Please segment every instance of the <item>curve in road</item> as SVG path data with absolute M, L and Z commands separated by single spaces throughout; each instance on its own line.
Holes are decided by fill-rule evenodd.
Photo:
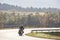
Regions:
M 25 29 L 24 32 L 23 36 L 19 36 L 18 33 L 18 29 L 7 29 L 3 30 L 0 30 L 0 40 L 53 40 L 55 39 L 50 39 L 40 38 L 30 37 L 25 35 L 25 34 L 30 32 L 32 29 Z

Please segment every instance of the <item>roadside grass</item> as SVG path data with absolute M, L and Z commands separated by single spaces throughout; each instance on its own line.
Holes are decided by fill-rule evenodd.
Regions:
M 28 36 L 37 37 L 38 38 L 42 38 L 53 39 L 59 39 L 60 40 L 60 36 L 54 35 L 52 35 L 48 33 L 39 32 L 35 33 L 37 32 L 34 32 L 26 34 Z

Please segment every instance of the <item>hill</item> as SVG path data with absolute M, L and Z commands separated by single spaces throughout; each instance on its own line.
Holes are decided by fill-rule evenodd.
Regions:
M 34 8 L 32 7 L 28 8 L 30 7 L 25 8 L 17 6 L 6 4 L 5 3 L 3 4 L 0 3 L 0 10 L 6 10 L 4 11 L 8 10 L 12 10 L 10 11 L 14 10 L 19 11 L 25 12 L 23 11 L 28 12 L 46 12 L 44 11 L 53 12 L 60 12 L 60 9 L 54 8 Z

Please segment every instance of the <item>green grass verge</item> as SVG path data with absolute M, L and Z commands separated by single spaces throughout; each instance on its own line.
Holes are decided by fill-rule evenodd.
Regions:
M 26 34 L 26 35 L 34 37 L 43 38 L 54 39 L 60 39 L 60 36 L 54 35 L 52 35 L 48 33 L 36 32 L 38 33 L 35 32 L 30 33 Z

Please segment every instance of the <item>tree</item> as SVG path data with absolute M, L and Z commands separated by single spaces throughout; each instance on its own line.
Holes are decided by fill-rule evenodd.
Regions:
M 48 12 L 45 12 L 45 15 L 43 17 L 43 24 L 45 28 L 48 27 L 48 23 L 49 19 L 48 16 Z
M 4 23 L 6 19 L 5 20 L 6 17 L 4 13 L 2 12 L 0 12 L 0 28 L 3 28 L 4 27 Z

